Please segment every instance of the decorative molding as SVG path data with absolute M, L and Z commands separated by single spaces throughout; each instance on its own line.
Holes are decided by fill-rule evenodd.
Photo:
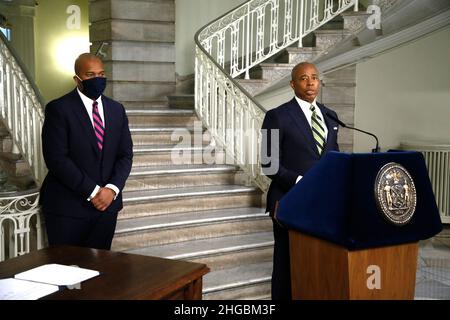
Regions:
M 344 19 L 344 30 L 348 30 L 349 31 L 354 35 L 355 35 L 364 28 L 366 27 L 366 22 L 369 16 L 368 14 L 357 12 L 358 13 L 350 14 L 342 14 L 342 15 Z
M 35 189 L 24 192 L 12 192 L 0 194 L 0 262 L 8 258 L 12 258 L 29 253 L 32 246 L 40 250 L 43 246 L 44 241 L 39 203 L 39 191 Z M 36 240 L 32 239 L 31 235 L 34 230 L 36 231 Z M 9 227 L 9 234 L 5 231 Z M 9 255 L 5 252 L 8 251 Z

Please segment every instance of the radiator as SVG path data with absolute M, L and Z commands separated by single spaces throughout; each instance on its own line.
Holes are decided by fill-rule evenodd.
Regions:
M 421 152 L 424 156 L 433 190 L 440 213 L 442 222 L 445 223 L 450 223 L 450 145 L 446 145 L 411 143 L 402 143 L 400 148 L 403 150 L 413 150 Z

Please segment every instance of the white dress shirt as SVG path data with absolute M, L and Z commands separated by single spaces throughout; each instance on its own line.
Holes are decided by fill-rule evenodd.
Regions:
M 311 103 L 308 102 L 301 99 L 296 96 L 295 97 L 295 98 L 303 112 L 310 126 L 312 127 L 311 121 L 312 115 L 312 111 L 311 111 L 309 106 L 314 105 L 316 113 L 321 120 L 324 125 L 324 130 L 325 136 L 326 138 L 328 134 L 328 130 L 325 123 L 323 114 L 322 113 L 320 109 L 317 105 L 316 100 L 315 100 Z
M 315 110 L 318 117 L 321 119 L 324 126 L 323 125 L 326 138 L 328 134 L 328 130 L 326 125 L 324 119 L 323 115 L 319 107 L 317 106 L 316 99 L 311 103 L 303 100 L 295 96 L 295 98 L 304 114 L 310 126 L 312 126 L 311 121 L 312 115 L 312 111 L 310 110 L 310 106 L 313 105 L 315 106 Z M 299 175 L 296 180 L 296 184 L 297 183 L 302 179 L 302 175 Z
M 91 121 L 92 125 L 93 129 L 94 127 L 94 122 L 92 112 L 93 106 L 93 100 L 85 95 L 77 88 L 77 91 L 85 107 Z M 104 112 L 101 96 L 96 100 L 98 104 L 97 106 L 103 125 L 105 129 Z M 120 191 L 119 191 L 118 187 L 112 184 L 108 184 L 104 187 L 111 189 L 115 192 L 115 195 L 114 200 L 115 200 Z M 97 185 L 94 189 L 87 201 L 90 201 L 96 195 L 100 188 L 101 187 Z

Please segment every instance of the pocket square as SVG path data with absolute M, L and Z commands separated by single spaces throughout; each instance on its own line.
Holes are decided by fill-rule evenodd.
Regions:
M 333 130 L 337 131 L 338 129 L 338 127 L 333 127 Z

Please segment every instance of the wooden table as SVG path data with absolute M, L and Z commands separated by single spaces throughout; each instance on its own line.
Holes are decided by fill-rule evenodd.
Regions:
M 81 283 L 81 289 L 64 289 L 43 298 L 44 299 L 125 299 L 183 299 L 187 300 L 191 299 L 200 300 L 202 296 L 202 276 L 209 272 L 209 268 L 204 264 L 117 252 L 69 246 L 54 246 L 43 249 L 15 258 L 0 263 L 0 279 L 9 278 L 19 273 L 41 265 L 53 263 L 68 265 L 76 265 L 80 267 L 99 271 L 100 275 L 85 281 Z

